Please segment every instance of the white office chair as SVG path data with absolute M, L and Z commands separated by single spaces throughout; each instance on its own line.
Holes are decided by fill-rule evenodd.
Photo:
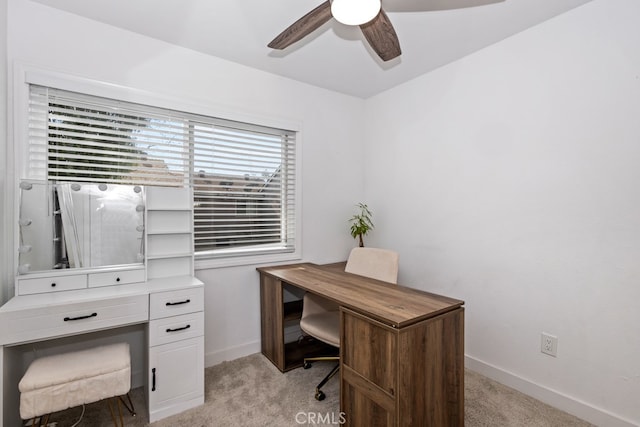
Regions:
M 313 294 L 305 293 L 303 300 L 303 309 L 300 326 L 305 333 L 325 343 L 337 348 L 340 346 L 339 315 L 339 306 L 335 303 Z M 398 254 L 392 251 L 378 248 L 358 247 L 351 250 L 344 272 L 351 273 L 395 284 L 397 283 L 398 265 Z M 322 401 L 326 396 L 321 389 L 339 370 L 339 362 L 316 387 L 315 398 Z M 304 358 L 304 368 L 308 369 L 313 361 L 339 360 L 339 356 L 320 356 Z

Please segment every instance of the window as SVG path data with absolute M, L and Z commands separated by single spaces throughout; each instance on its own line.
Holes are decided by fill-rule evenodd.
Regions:
M 195 250 L 197 258 L 215 258 L 272 253 L 294 253 L 296 241 L 296 155 L 295 132 L 226 120 L 38 86 L 31 84 L 29 98 L 29 121 L 28 178 L 64 181 L 82 181 L 171 186 L 192 186 L 194 193 L 194 226 Z
M 255 251 L 269 252 L 290 244 L 289 250 L 293 250 L 295 227 L 295 181 L 293 176 L 295 169 L 295 145 L 291 134 L 282 131 L 275 133 L 273 129 L 205 123 L 192 123 L 193 168 L 195 245 L 196 252 L 224 255 L 233 255 Z

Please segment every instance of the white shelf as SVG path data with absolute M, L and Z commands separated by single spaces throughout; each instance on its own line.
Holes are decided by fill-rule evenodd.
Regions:
M 191 231 L 170 230 L 166 231 L 157 231 L 149 232 L 147 233 L 149 236 L 153 236 L 174 235 L 191 235 Z
M 184 209 L 191 210 L 193 207 L 193 201 L 190 189 L 182 187 L 147 187 L 146 193 L 148 210 L 170 210 Z
M 147 270 L 147 274 L 148 278 L 153 279 L 165 277 L 177 276 L 193 274 L 193 255 L 186 255 L 188 256 L 166 258 L 148 259 Z
M 193 275 L 194 271 L 193 244 L 193 213 L 192 192 L 190 188 L 174 188 L 150 187 L 147 192 L 146 243 L 147 273 L 148 278 L 152 279 L 185 275 Z
M 193 214 L 191 210 L 164 210 L 160 211 L 147 209 L 147 221 L 146 228 L 148 234 L 164 234 L 187 233 L 191 233 L 193 225 Z
M 189 254 L 193 253 L 193 241 L 191 233 L 174 233 L 170 234 L 148 234 L 148 246 L 147 257 L 150 258 L 166 257 L 167 256 Z
M 165 211 L 165 212 L 184 211 L 189 211 L 192 209 L 190 208 L 179 207 L 171 208 L 165 207 L 167 208 L 158 208 L 148 209 L 151 210 L 154 212 L 161 212 Z
M 151 260 L 164 259 L 171 258 L 175 258 L 192 257 L 192 253 L 190 252 L 188 253 L 176 253 L 160 255 L 149 255 L 148 254 L 147 259 Z

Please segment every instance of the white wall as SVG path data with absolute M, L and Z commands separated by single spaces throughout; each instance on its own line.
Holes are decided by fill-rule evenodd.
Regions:
M 376 232 L 371 241 L 400 251 L 400 281 L 416 287 L 466 300 L 466 352 L 468 365 L 603 426 L 640 424 L 640 334 L 640 190 L 640 25 L 640 3 L 636 0 L 598 0 L 366 101 L 366 200 L 377 216 Z M 545 331 L 559 338 L 557 359 L 540 353 L 540 333 Z
M 307 85 L 214 58 L 95 22 L 24 0 L 9 0 L 9 35 L 8 58 L 11 66 L 18 62 L 178 98 L 185 103 L 211 106 L 233 118 L 236 113 L 246 116 L 302 123 L 302 159 L 303 167 L 302 188 L 303 258 L 317 262 L 331 262 L 345 259 L 353 242 L 348 233 L 347 219 L 351 214 L 354 204 L 362 198 L 364 189 L 362 164 L 350 159 L 357 159 L 360 149 L 364 101 Z M 208 364 L 259 351 L 260 347 L 259 299 L 258 275 L 253 265 L 196 272 L 206 285 L 206 326 L 205 349 Z
M 8 224 L 5 223 L 6 197 L 6 177 L 7 155 L 6 151 L 7 137 L 7 56 L 7 1 L 0 1 L 0 36 L 0 160 L 0 192 L 0 303 L 3 303 L 8 297 L 5 291 L 9 283 L 8 264 L 8 257 L 6 253 L 9 246 L 2 242 L 7 242 L 6 236 L 11 234 Z

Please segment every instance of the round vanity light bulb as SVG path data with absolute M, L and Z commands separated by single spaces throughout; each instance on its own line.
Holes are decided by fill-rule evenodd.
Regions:
M 103 183 L 102 183 L 98 185 L 99 190 L 102 191 L 106 191 L 107 189 L 107 185 Z
M 32 220 L 27 218 L 23 218 L 18 221 L 20 226 L 28 226 L 32 224 Z
M 133 191 L 136 193 L 140 193 L 142 189 L 141 188 L 140 186 L 134 186 Z
M 331 4 L 331 13 L 334 18 L 341 23 L 347 25 L 362 25 L 374 19 L 380 11 L 381 7 L 381 0 L 333 0 Z
M 21 182 L 19 185 L 20 189 L 27 190 L 33 189 L 32 188 L 32 183 L 26 182 Z
M 71 189 L 74 191 L 79 191 L 81 189 L 81 185 L 77 183 L 72 183 L 71 185 Z
M 140 232 L 144 231 L 144 227 L 143 225 L 139 225 L 136 227 L 136 231 Z

